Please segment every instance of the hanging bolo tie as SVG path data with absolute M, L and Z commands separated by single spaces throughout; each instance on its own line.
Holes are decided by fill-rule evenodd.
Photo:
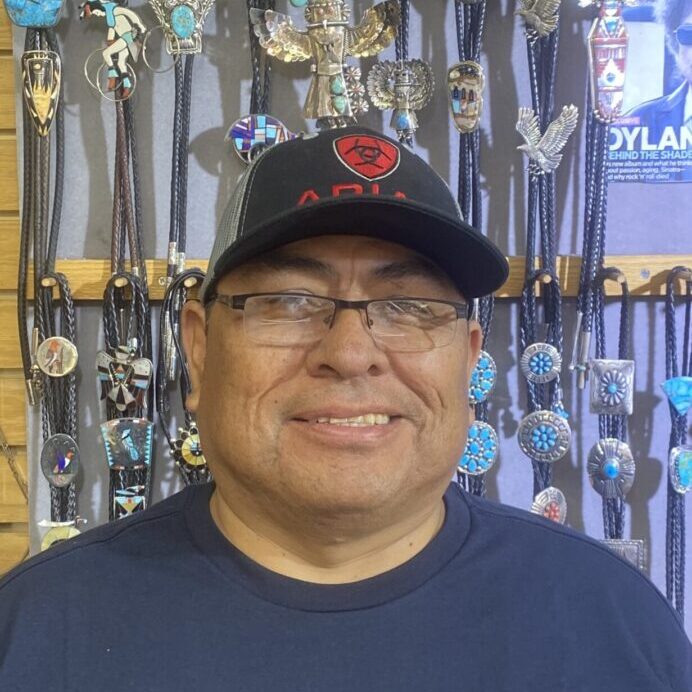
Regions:
M 177 360 L 180 364 L 180 394 L 184 415 L 185 426 L 179 427 L 177 437 L 173 438 L 170 431 L 171 408 L 168 387 L 169 383 L 164 376 L 166 372 L 163 361 L 163 348 L 160 347 L 156 375 L 156 392 L 157 410 L 161 426 L 168 442 L 169 448 L 185 485 L 208 483 L 212 478 L 203 453 L 199 437 L 199 431 L 191 413 L 184 404 L 191 390 L 190 378 L 186 360 L 178 332 L 172 332 L 172 344 L 175 351 Z M 201 284 L 204 278 L 204 272 L 197 268 L 192 268 L 178 274 L 172 281 L 165 295 L 162 306 L 160 326 L 160 344 L 164 344 L 165 317 L 172 319 L 174 313 L 179 311 L 179 306 L 184 304 L 189 289 L 197 284 Z
M 163 32 L 166 42 L 166 51 L 172 56 L 175 78 L 175 100 L 173 118 L 173 128 L 169 235 L 167 263 L 166 287 L 170 286 L 173 278 L 185 269 L 189 135 L 194 56 L 202 51 L 202 34 L 204 21 L 213 4 L 213 0 L 206 0 L 192 5 L 178 0 L 167 2 L 163 0 L 148 0 L 159 22 L 158 28 Z M 169 381 L 175 380 L 177 369 L 177 360 L 173 340 L 179 338 L 179 313 L 182 305 L 176 305 L 164 314 L 161 332 L 164 340 L 160 344 L 163 354 L 163 366 L 165 370 L 165 378 Z
M 447 73 L 447 87 L 450 112 L 454 125 L 460 134 L 459 147 L 458 201 L 462 215 L 480 233 L 482 228 L 482 216 L 480 162 L 480 119 L 483 101 L 484 75 L 480 60 L 481 44 L 486 12 L 486 1 L 455 0 L 455 19 L 459 61 L 451 66 Z M 485 494 L 485 475 L 497 459 L 498 439 L 494 429 L 488 424 L 487 401 L 497 381 L 497 371 L 494 359 L 486 350 L 493 310 L 493 296 L 487 296 L 475 301 L 473 318 L 479 322 L 483 333 L 482 350 L 477 363 L 470 376 L 469 391 L 469 404 L 474 407 L 474 421 L 469 427 L 466 445 L 457 469 L 457 480 L 468 492 L 481 496 Z
M 148 392 L 152 378 L 152 344 L 147 275 L 143 253 L 141 198 L 138 173 L 137 146 L 131 97 L 136 87 L 136 77 L 133 66 L 142 51 L 146 57 L 146 41 L 149 35 L 138 16 L 121 1 L 86 0 L 80 7 L 82 18 L 104 18 L 107 28 L 106 49 L 98 48 L 87 58 L 84 69 L 87 80 L 106 99 L 114 102 L 116 135 L 111 248 L 111 276 L 104 292 L 103 318 L 106 349 L 98 352 L 96 360 L 101 397 L 106 403 L 106 420 L 100 427 L 109 469 L 109 520 L 117 519 L 143 509 L 150 503 L 153 436 L 153 401 Z M 92 79 L 90 67 L 91 58 L 98 54 L 102 56 L 103 62 Z M 103 67 L 107 67 L 107 86 L 103 88 L 101 82 Z
M 423 108 L 430 102 L 434 88 L 434 78 L 432 67 L 426 62 L 420 59 L 409 59 L 408 54 L 409 32 L 409 0 L 399 0 L 401 18 L 395 41 L 395 61 L 382 61 L 373 66 L 367 78 L 367 89 L 371 100 L 378 109 L 383 110 L 393 109 L 390 125 L 397 133 L 399 141 L 409 146 L 413 146 L 413 137 L 418 127 L 417 111 Z
M 516 128 L 525 141 L 519 148 L 529 157 L 529 168 L 525 281 L 522 295 L 520 317 L 522 354 L 520 360 L 522 372 L 527 380 L 528 415 L 519 424 L 518 437 L 520 448 L 532 460 L 534 483 L 534 501 L 532 510 L 562 522 L 565 518 L 565 503 L 563 494 L 552 486 L 552 465 L 566 454 L 569 447 L 571 432 L 564 407 L 560 377 L 563 344 L 561 295 L 556 269 L 557 243 L 555 201 L 555 171 L 562 157 L 562 150 L 577 124 L 578 112 L 575 106 L 564 106 L 558 117 L 553 121 L 555 74 L 558 50 L 559 28 L 559 3 L 537 7 L 527 0 L 522 1 L 517 13 L 525 19 L 532 108 L 520 108 Z M 546 334 L 544 341 L 537 341 L 535 293 L 536 281 L 543 283 L 543 309 Z M 541 270 L 535 271 L 536 225 L 540 227 L 540 248 Z
M 623 273 L 615 267 L 599 270 L 594 283 L 594 304 L 595 358 L 589 361 L 591 386 L 589 399 L 591 413 L 598 413 L 599 439 L 590 449 L 587 459 L 587 469 L 591 485 L 602 497 L 605 544 L 640 569 L 645 569 L 645 546 L 642 540 L 624 540 L 625 516 L 625 498 L 634 483 L 635 475 L 635 461 L 627 442 L 627 418 L 633 412 L 635 363 L 630 358 L 629 346 L 630 336 L 630 310 L 628 285 Z M 617 359 L 606 359 L 605 312 L 605 291 L 604 284 L 606 280 L 613 280 L 621 287 L 620 315 Z
M 60 225 L 63 193 L 64 145 L 63 102 L 61 88 L 61 57 L 53 26 L 57 23 L 63 3 L 38 3 L 30 6 L 7 6 L 9 16 L 16 25 L 27 27 L 24 52 L 22 56 L 24 180 L 18 287 L 18 309 L 20 344 L 29 400 L 32 405 L 40 404 L 42 433 L 41 468 L 49 485 L 51 506 L 50 519 L 39 522 L 40 526 L 49 529 L 42 539 L 42 549 L 78 534 L 76 477 L 79 469 L 76 374 L 77 359 L 75 313 L 68 282 L 64 275 L 54 271 Z M 32 246 L 34 267 L 34 323 L 29 337 L 27 313 L 27 280 L 29 253 Z M 51 131 L 55 139 L 55 176 L 51 198 Z M 60 298 L 60 320 L 56 323 L 53 296 L 56 287 Z
M 246 164 L 268 147 L 297 137 L 278 119 L 269 115 L 271 87 L 271 62 L 267 53 L 263 51 L 252 21 L 253 11 L 263 13 L 274 10 L 275 0 L 247 0 L 250 54 L 252 74 L 250 113 L 238 119 L 230 126 L 224 141 L 230 142 L 236 155 Z
M 686 546 L 685 531 L 685 495 L 692 487 L 692 447 L 687 442 L 688 419 L 687 415 L 692 403 L 692 268 L 678 266 L 671 271 L 667 278 L 665 307 L 666 379 L 662 387 L 668 399 L 671 422 L 669 442 L 669 454 L 667 496 L 666 555 L 666 596 L 680 615 L 684 618 L 685 550 Z M 675 294 L 676 285 L 679 280 L 685 281 L 682 364 L 678 359 Z
M 578 388 L 582 389 L 586 386 L 591 335 L 593 325 L 595 296 L 594 283 L 597 274 L 603 263 L 605 240 L 608 182 L 606 177 L 607 157 L 610 125 L 620 114 L 623 100 L 627 52 L 629 39 L 626 25 L 622 17 L 624 0 L 580 0 L 580 6 L 595 5 L 598 9 L 598 15 L 594 21 L 588 36 L 590 85 L 587 97 L 585 176 L 585 209 L 582 260 L 578 292 L 576 328 L 570 370 L 576 371 Z
M 153 368 L 148 352 L 150 337 L 149 305 L 144 283 L 137 275 L 129 272 L 113 274 L 107 285 L 104 295 L 103 325 L 106 349 L 98 352 L 96 361 L 101 397 L 106 403 L 106 420 L 100 427 L 110 474 L 109 491 L 109 520 L 118 519 L 146 508 L 150 501 L 153 431 L 151 398 L 149 394 Z

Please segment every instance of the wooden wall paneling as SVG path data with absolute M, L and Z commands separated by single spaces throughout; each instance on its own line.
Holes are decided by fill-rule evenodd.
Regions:
M 21 473 L 26 477 L 26 411 L 23 379 L 17 358 L 18 351 L 16 309 L 16 281 L 19 239 L 18 197 L 14 75 L 15 67 L 12 51 L 12 28 L 2 3 L 0 3 L 0 286 L 5 292 L 0 295 L 0 424 L 14 452 Z M 0 575 L 24 559 L 28 553 L 28 508 L 24 496 L 16 482 L 4 455 L 0 454 Z
M 15 113 L 14 102 L 15 98 L 13 70 L 13 55 L 0 55 L 0 130 L 14 130 L 16 126 L 15 121 Z
M 12 524 L 0 527 L 0 575 L 4 573 L 19 563 L 28 553 L 28 526 L 25 524 Z
M 19 253 L 20 231 L 20 223 L 19 216 L 16 212 L 4 213 L 0 213 L 0 290 L 6 290 L 16 292 L 17 282 L 17 264 Z
M 17 300 L 15 294 L 0 294 L 0 369 L 20 369 L 22 365 L 19 343 L 19 336 L 17 318 Z
M 25 497 L 14 476 L 6 459 L 3 454 L 0 458 L 0 523 L 12 522 L 10 523 L 28 522 L 28 507 Z M 27 457 L 25 448 L 13 448 L 15 455 L 17 468 L 23 479 L 27 481 Z
M 4 4 L 0 4 L 0 51 L 12 51 L 12 41 L 11 24 L 4 8 Z
M 0 134 L 0 169 L 2 177 L 0 187 L 0 211 L 11 211 L 15 212 L 19 209 L 17 178 L 17 158 L 16 137 L 14 133 L 12 134 Z
M 8 370 L 0 370 L 0 424 L 5 434 L 8 444 L 12 446 L 26 446 L 27 437 L 26 431 L 25 385 L 22 371 Z

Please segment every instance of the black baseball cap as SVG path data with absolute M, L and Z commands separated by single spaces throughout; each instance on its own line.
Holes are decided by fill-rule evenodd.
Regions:
M 464 221 L 457 203 L 443 179 L 424 161 L 402 144 L 368 128 L 355 126 L 306 135 L 270 147 L 253 160 L 239 182 L 221 220 L 202 290 L 202 302 L 207 303 L 214 293 L 218 280 L 228 272 L 260 254 L 298 240 L 325 235 L 355 235 L 373 237 L 403 245 L 430 259 L 446 272 L 466 299 L 487 295 L 498 289 L 508 277 L 508 264 L 504 255 L 494 244 Z

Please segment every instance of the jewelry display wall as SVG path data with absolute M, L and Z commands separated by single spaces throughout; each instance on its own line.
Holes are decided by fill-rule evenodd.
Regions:
M 632 533 L 652 540 L 652 576 L 660 586 L 666 582 L 657 566 L 664 564 L 664 488 L 655 477 L 667 452 L 668 408 L 657 384 L 665 379 L 661 343 L 662 313 L 652 306 L 662 307 L 665 281 L 659 280 L 677 264 L 690 265 L 690 260 L 650 256 L 659 252 L 682 253 L 685 245 L 680 213 L 667 223 L 666 234 L 653 234 L 659 215 L 679 202 L 680 190 L 649 188 L 635 190 L 614 184 L 609 196 L 609 250 L 616 255 L 633 254 L 628 262 L 606 258 L 626 274 L 632 297 L 632 324 L 637 337 L 632 356 L 646 364 L 637 376 L 636 396 L 650 399 L 636 402 L 630 441 L 643 463 L 628 499 Z M 249 111 L 249 87 L 251 79 L 246 8 L 225 6 L 211 11 L 204 28 L 211 58 L 200 60 L 191 110 L 190 175 L 195 177 L 195 195 L 189 199 L 190 228 L 187 251 L 189 265 L 208 254 L 219 213 L 241 168 L 229 143 L 222 145 L 229 124 Z M 512 182 L 526 164 L 514 150 L 518 142 L 512 126 L 518 105 L 528 103 L 523 26 L 511 16 L 515 5 L 502 2 L 489 5 L 483 48 L 488 57 L 486 113 L 481 136 L 485 217 L 489 236 L 516 259 L 524 250 L 513 229 L 522 226 L 521 183 Z M 65 173 L 84 197 L 82 203 L 73 196 L 66 207 L 56 269 L 69 276 L 81 332 L 97 334 L 96 302 L 102 299 L 108 249 L 103 233 L 108 227 L 104 201 L 106 140 L 111 135 L 100 127 L 107 109 L 85 91 L 70 93 L 69 133 L 78 144 Z M 489 485 L 490 496 L 525 508 L 531 496 L 530 475 L 512 440 L 521 413 L 518 409 L 515 313 L 514 303 L 522 291 L 523 259 L 512 260 L 513 279 L 497 301 L 493 328 L 493 356 L 508 381 L 494 391 L 490 406 L 504 453 Z M 170 117 L 172 102 L 165 99 L 171 85 L 144 72 L 137 88 L 138 128 L 145 227 L 158 229 L 145 241 L 147 258 L 159 258 L 148 266 L 151 298 L 157 306 L 164 294 L 158 278 L 166 276 L 170 157 L 169 137 L 156 137 L 158 117 Z M 455 130 L 446 133 L 441 123 L 448 119 L 448 100 L 443 86 L 448 66 L 456 60 L 454 10 L 450 1 L 445 8 L 412 6 L 409 54 L 430 61 L 439 83 L 429 106 L 420 111 L 415 148 L 452 182 L 457 159 Z M 561 229 L 556 261 L 563 298 L 571 307 L 579 266 L 571 256 L 580 246 L 582 200 L 575 198 L 577 170 L 584 164 L 578 141 L 584 132 L 578 129 L 566 149 L 556 193 L 564 203 L 556 221 Z M 589 490 L 584 458 L 596 434 L 592 429 L 575 430 L 574 448 L 564 465 L 555 469 L 556 481 L 572 500 L 568 522 L 594 536 L 602 535 L 601 497 Z M 573 52 L 582 60 L 561 60 L 557 103 L 579 103 L 583 93 L 587 23 L 583 13 L 565 3 L 562 12 L 561 50 Z M 271 112 L 293 133 L 307 127 L 300 114 L 309 80 L 301 67 L 273 63 Z M 103 522 L 103 474 L 92 467 L 84 470 L 83 487 L 90 525 Z M 180 487 L 177 472 L 164 445 L 160 445 L 153 502 Z M 103 454 L 93 442 L 93 423 L 82 413 L 80 444 L 84 459 Z M 88 385 L 83 382 L 79 392 L 84 412 L 96 410 L 96 392 L 93 378 Z M 26 439 L 11 428 L 13 417 L 0 421 L 11 446 L 22 448 Z M 79 346 L 82 362 L 95 362 L 95 335 Z M 564 403 L 576 419 L 585 415 L 570 387 Z M 60 39 L 83 39 L 84 26 L 72 20 Z M 364 120 L 387 132 L 389 116 L 370 112 Z M 71 84 L 81 77 L 79 66 L 66 64 L 66 78 Z M 297 24 L 303 15 L 277 3 L 277 10 L 291 12 Z M 638 297 L 645 293 L 658 295 L 660 300 L 645 302 Z M 565 332 L 572 334 L 572 317 L 567 310 Z M 45 494 L 36 496 L 36 506 L 47 507 Z M 369 6 L 361 2 L 354 10 L 354 18 Z M 10 201 L 4 208 L 16 215 L 17 203 Z M 78 55 L 82 49 L 77 40 L 69 42 Z M 394 59 L 394 45 L 381 58 Z M 156 150 L 158 140 L 167 142 L 165 150 Z M 95 39 L 95 28 L 86 35 Z M 618 295 L 609 284 L 608 293 Z

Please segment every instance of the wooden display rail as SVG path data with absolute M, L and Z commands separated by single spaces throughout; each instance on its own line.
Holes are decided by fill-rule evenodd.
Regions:
M 692 254 L 686 255 L 615 255 L 606 257 L 606 266 L 617 267 L 627 280 L 632 296 L 665 296 L 666 278 L 671 269 L 678 265 L 692 267 Z M 58 260 L 56 268 L 67 276 L 75 300 L 88 301 L 100 301 L 110 273 L 110 264 L 108 260 L 72 260 Z M 579 256 L 560 256 L 556 264 L 563 297 L 573 297 L 577 295 L 581 261 Z M 509 257 L 510 273 L 508 280 L 496 294 L 497 298 L 518 298 L 521 294 L 524 277 L 524 257 Z M 148 260 L 147 265 L 151 300 L 163 299 L 166 273 L 166 260 Z M 6 256 L 0 256 L 0 290 L 8 290 L 16 287 L 16 264 L 11 265 Z M 619 295 L 620 289 L 614 280 L 605 283 L 607 295 Z M 207 260 L 188 259 L 185 265 L 206 270 Z M 10 254 L 13 264 L 16 258 Z M 0 219 L 0 230 L 4 219 Z
M 12 53 L 12 37 L 10 23 L 0 2 L 0 254 L 6 267 L 14 263 L 16 272 L 19 243 L 19 205 L 17 175 L 17 156 L 15 122 L 15 90 L 14 77 L 15 65 Z M 18 332 L 16 324 L 16 281 L 10 280 L 7 289 L 0 291 L 0 425 L 5 432 L 8 443 L 14 451 L 20 473 L 26 478 L 27 471 L 26 450 L 26 407 L 24 386 L 18 347 Z M 8 462 L 0 454 L 0 575 L 22 560 L 28 552 L 28 505 L 11 472 Z

